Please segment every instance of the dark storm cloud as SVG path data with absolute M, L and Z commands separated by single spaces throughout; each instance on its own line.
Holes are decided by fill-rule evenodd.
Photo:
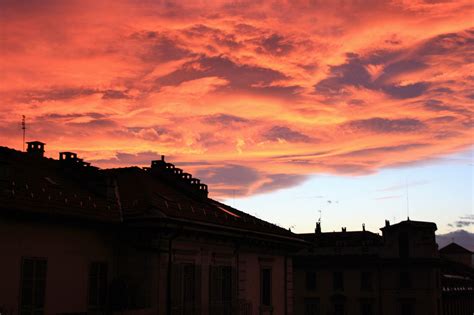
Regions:
M 130 38 L 144 48 L 139 55 L 144 62 L 155 62 L 162 63 L 175 60 L 179 60 L 192 54 L 191 52 L 185 48 L 180 46 L 177 40 L 160 33 L 153 31 L 144 31 L 133 34 Z
M 217 124 L 227 126 L 225 125 L 230 125 L 241 124 L 249 122 L 249 120 L 244 118 L 228 114 L 226 114 L 220 113 L 222 114 L 218 114 L 207 116 L 203 119 L 204 122 L 210 124 Z
M 265 140 L 273 141 L 277 141 L 282 140 L 289 142 L 311 142 L 316 140 L 304 134 L 284 126 L 275 126 L 263 133 L 262 136 Z
M 110 119 L 94 119 L 87 122 L 81 122 L 75 123 L 77 122 L 67 123 L 66 125 L 71 127 L 84 128 L 106 128 L 115 127 L 119 125 L 114 121 Z
M 274 94 L 278 96 L 287 95 L 293 95 L 299 88 L 295 86 L 286 87 L 284 86 L 268 86 L 273 83 L 282 80 L 287 79 L 286 75 L 278 71 L 262 67 L 243 64 L 238 64 L 223 56 L 213 57 L 202 56 L 194 61 L 185 63 L 181 68 L 162 77 L 157 80 L 158 85 L 178 85 L 186 81 L 194 80 L 207 77 L 217 77 L 225 79 L 230 83 L 226 86 L 220 88 L 224 90 L 232 89 L 237 90 L 245 90 L 251 92 L 269 94 Z
M 413 132 L 422 129 L 426 127 L 424 123 L 416 119 L 407 118 L 405 119 L 391 119 L 375 117 L 374 118 L 350 121 L 344 125 L 350 128 L 357 130 L 366 130 L 375 133 L 398 133 Z
M 395 98 L 404 99 L 416 97 L 422 94 L 430 85 L 424 81 L 406 85 L 399 85 L 391 83 L 385 83 L 391 78 L 402 73 L 418 70 L 424 67 L 422 63 L 410 60 L 395 63 L 384 68 L 384 72 L 378 79 L 373 81 L 367 67 L 370 63 L 367 61 L 376 58 L 372 55 L 369 59 L 364 59 L 355 54 L 348 54 L 346 63 L 339 65 L 330 67 L 330 75 L 326 78 L 317 83 L 314 87 L 316 92 L 328 96 L 335 96 L 343 93 L 346 87 L 351 86 L 373 90 L 382 91 Z M 383 60 L 382 56 L 376 55 L 379 59 Z
M 53 101 L 66 100 L 86 96 L 93 95 L 99 92 L 95 89 L 78 87 L 78 88 L 73 87 L 67 88 L 61 88 L 53 88 L 46 90 L 35 90 L 25 91 L 21 93 L 15 98 L 19 101 L 24 102 L 38 102 Z
M 305 175 L 293 174 L 273 174 L 267 176 L 267 180 L 254 192 L 257 193 L 263 193 L 273 191 L 290 187 L 299 185 L 305 181 L 309 176 Z
M 391 146 L 387 146 L 371 148 L 357 150 L 342 154 L 341 154 L 336 157 L 366 157 L 368 158 L 372 156 L 376 156 L 380 154 L 392 153 L 397 152 L 407 151 L 409 150 L 416 149 L 428 146 L 428 144 L 422 143 L 413 143 L 409 144 L 404 144 Z
M 459 220 L 456 221 L 451 224 L 450 225 L 450 226 L 454 226 L 460 228 L 466 228 L 472 226 L 474 226 L 474 215 L 467 215 L 459 217 Z
M 259 43 L 259 47 L 257 48 L 257 52 L 262 53 L 266 53 L 278 56 L 286 55 L 291 52 L 294 48 L 293 44 L 282 36 L 278 34 L 271 34 L 273 35 L 263 38 Z
M 410 84 L 402 86 L 393 85 L 389 86 L 383 86 L 382 89 L 386 94 L 388 94 L 394 98 L 401 99 L 413 98 L 421 95 L 428 89 L 429 83 L 419 82 L 418 83 Z
M 103 94 L 102 98 L 105 99 L 126 99 L 130 97 L 126 94 L 126 92 L 118 90 L 105 90 L 104 92 L 103 90 Z
M 211 184 L 216 184 L 237 185 L 248 186 L 254 183 L 262 177 L 257 170 L 252 168 L 240 165 L 231 165 L 227 165 L 225 166 L 199 170 L 196 174 L 197 177 L 203 179 L 206 183 Z
M 196 177 L 200 178 L 206 183 L 217 188 L 211 191 L 224 195 L 246 196 L 250 193 L 254 194 L 265 193 L 281 189 L 292 187 L 300 184 L 309 177 L 306 175 L 280 173 L 276 174 L 270 174 L 262 173 L 254 168 L 233 164 L 223 166 L 201 169 L 196 173 Z
M 404 85 L 396 83 L 399 76 L 428 68 L 429 58 L 435 55 L 462 55 L 460 62 L 469 62 L 473 60 L 472 53 L 468 52 L 474 41 L 474 37 L 471 30 L 467 31 L 436 36 L 414 48 L 410 49 L 390 51 L 384 50 L 376 51 L 363 56 L 350 52 L 346 56 L 346 63 L 330 66 L 328 77 L 318 82 L 314 87 L 314 92 L 330 97 L 345 93 L 345 89 L 351 86 L 378 91 L 382 91 L 393 98 L 400 99 L 410 99 L 424 94 L 430 87 L 429 82 L 416 82 Z M 384 67 L 378 78 L 372 78 L 368 70 L 369 65 L 379 65 Z M 447 93 L 453 92 L 448 88 L 434 88 L 432 92 Z
M 84 118 L 89 118 L 98 119 L 106 117 L 108 115 L 101 113 L 93 112 L 90 112 L 86 113 L 76 113 L 64 114 L 52 113 L 43 115 L 36 118 L 37 120 L 52 119 L 69 119 Z
M 117 165 L 129 166 L 133 165 L 142 166 L 147 166 L 151 165 L 151 160 L 157 160 L 161 159 L 161 155 L 155 152 L 149 151 L 144 151 L 146 152 L 141 152 L 134 154 L 122 152 L 117 152 L 114 158 L 107 159 L 93 160 L 94 163 L 103 164 L 109 164 L 111 163 Z

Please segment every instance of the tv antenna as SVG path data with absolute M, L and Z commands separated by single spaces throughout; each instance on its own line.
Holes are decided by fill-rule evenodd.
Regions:
M 24 115 L 22 115 L 21 129 L 22 129 L 23 137 L 22 148 L 24 152 L 25 150 L 25 144 L 26 128 L 26 116 Z
M 406 206 L 407 216 L 407 220 L 409 220 L 410 213 L 409 208 L 409 199 L 408 188 L 407 177 L 405 177 L 405 181 L 406 195 Z
M 321 223 L 322 217 L 322 210 L 318 210 L 319 214 L 319 217 L 318 222 Z

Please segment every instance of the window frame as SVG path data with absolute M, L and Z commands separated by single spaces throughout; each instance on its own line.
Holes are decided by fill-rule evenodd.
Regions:
M 109 277 L 109 267 L 107 261 L 90 261 L 88 270 L 87 297 L 87 307 L 89 311 L 98 311 L 103 310 L 106 308 L 109 296 L 108 297 L 109 291 L 108 285 Z M 92 275 L 91 277 L 92 268 L 95 264 L 99 267 L 95 282 L 97 286 L 96 299 L 97 300 L 96 304 L 91 304 L 91 287 L 92 283 L 91 281 Z M 102 279 L 101 273 L 102 273 L 104 269 L 105 266 L 105 279 Z M 101 281 L 106 280 L 102 283 Z M 101 282 L 103 286 L 101 286 Z
M 317 291 L 318 287 L 317 282 L 317 272 L 313 270 L 310 270 L 305 272 L 305 287 L 306 291 Z
M 272 268 L 270 267 L 261 267 L 260 270 L 260 305 L 264 307 L 271 307 L 272 305 L 272 292 Z M 264 286 L 264 279 L 265 275 L 263 274 L 268 271 L 268 301 L 266 301 Z
M 344 291 L 344 272 L 342 271 L 333 271 L 333 290 L 336 291 Z M 337 279 L 336 275 L 340 275 L 340 279 Z M 341 281 L 336 281 L 336 280 L 340 280 Z M 340 286 L 337 284 L 340 283 Z
M 38 314 L 39 310 L 43 315 L 45 310 L 47 286 L 48 266 L 48 259 L 45 257 L 25 256 L 21 257 L 20 268 L 20 275 L 19 298 L 19 309 L 18 307 L 19 314 L 23 314 L 28 311 L 22 309 L 30 307 L 29 314 Z M 31 293 L 32 294 L 31 298 L 32 304 L 28 306 L 24 306 L 24 296 L 23 294 L 25 286 L 24 282 L 25 278 L 24 270 L 26 261 L 31 261 L 33 264 L 31 286 L 32 286 Z M 42 301 L 42 305 L 36 306 L 36 296 L 38 278 L 37 273 L 37 263 L 44 262 L 44 274 L 43 279 L 39 280 L 44 282 L 42 287 L 43 291 Z

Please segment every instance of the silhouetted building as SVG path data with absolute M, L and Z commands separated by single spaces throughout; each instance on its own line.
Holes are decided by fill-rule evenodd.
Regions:
M 455 243 L 452 243 L 439 250 L 441 257 L 442 292 L 443 310 L 443 315 L 461 315 L 474 313 L 474 270 L 472 267 L 472 252 Z
M 446 259 L 447 260 L 459 263 L 468 266 L 473 266 L 473 255 L 474 253 L 463 247 L 453 242 L 440 249 L 439 252 L 441 257 Z
M 153 162 L 149 168 L 132 167 L 128 168 L 101 170 L 86 163 L 73 152 L 61 152 L 59 161 L 44 157 L 44 143 L 29 142 L 27 154 L 0 146 L 0 307 L 0 313 L 29 315 L 52 314 L 171 314 L 175 315 L 202 314 L 267 314 L 280 315 L 293 314 L 292 254 L 304 246 L 305 242 L 289 231 L 259 219 L 209 198 L 206 185 L 163 159 Z
M 319 222 L 314 233 L 300 235 L 313 245 L 309 248 L 304 250 L 294 258 L 295 315 L 317 315 L 321 314 L 336 315 L 393 315 L 436 315 L 441 314 L 441 292 L 439 259 L 435 238 L 436 224 L 406 220 L 392 226 L 387 220 L 385 227 L 381 228 L 382 236 L 365 230 L 352 232 L 343 228 L 341 232 L 321 232 L 321 227 Z

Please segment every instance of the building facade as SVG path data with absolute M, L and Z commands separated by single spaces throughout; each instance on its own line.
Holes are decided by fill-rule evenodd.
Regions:
M 164 160 L 154 161 L 149 168 L 129 168 L 102 170 L 84 162 L 71 152 L 61 152 L 59 160 L 44 158 L 44 143 L 31 142 L 26 153 L 0 147 L 0 250 L 2 254 L 0 262 L 0 314 L 166 314 L 171 315 L 224 314 L 271 314 L 278 315 L 293 314 L 292 254 L 304 247 L 306 242 L 289 231 L 208 198 L 206 185 Z
M 454 242 L 440 249 L 441 263 L 441 274 L 443 310 L 443 315 L 453 315 L 474 314 L 474 272 L 472 260 L 473 256 L 472 252 Z
M 302 251 L 294 260 L 295 297 L 295 314 L 302 315 L 376 315 L 413 315 L 417 314 L 432 315 L 442 314 L 440 272 L 438 253 L 434 233 L 437 227 L 433 223 L 411 221 L 407 220 L 391 226 L 387 220 L 381 235 L 364 230 L 351 232 L 343 228 L 341 232 L 323 233 L 319 222 L 314 233 L 300 235 L 311 244 L 310 248 Z

